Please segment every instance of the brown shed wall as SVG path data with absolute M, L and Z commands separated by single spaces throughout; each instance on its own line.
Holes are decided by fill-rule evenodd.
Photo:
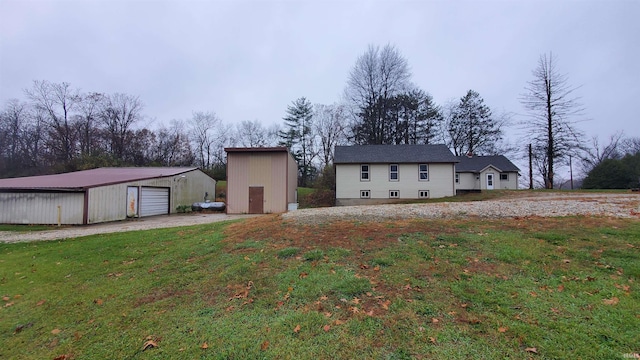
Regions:
M 249 213 L 249 187 L 264 187 L 264 204 L 263 208 L 265 213 L 279 213 L 287 211 L 288 203 L 294 202 L 297 176 L 297 166 L 288 152 L 280 151 L 276 152 L 258 151 L 254 152 L 245 151 L 241 152 L 229 152 L 227 156 L 227 213 L 234 214 Z M 291 161 L 294 165 L 293 186 L 291 182 Z

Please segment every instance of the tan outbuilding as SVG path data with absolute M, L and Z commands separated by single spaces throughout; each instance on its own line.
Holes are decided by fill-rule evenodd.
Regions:
M 226 208 L 228 214 L 244 214 L 281 213 L 297 207 L 297 163 L 286 147 L 266 147 L 264 148 L 226 148 L 227 158 L 227 179 Z
M 189 206 L 193 203 L 215 198 L 215 180 L 197 168 L 189 167 L 135 167 L 130 168 L 103 168 L 60 174 L 6 179 L 0 179 L 0 223 L 17 224 L 88 224 L 106 222 L 138 217 L 175 213 L 179 206 Z

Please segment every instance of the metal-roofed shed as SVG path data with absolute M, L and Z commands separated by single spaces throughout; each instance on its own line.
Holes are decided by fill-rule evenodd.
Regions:
M 4 179 L 0 179 L 0 223 L 25 224 L 89 224 L 120 220 L 130 217 L 137 217 L 175 213 L 178 205 L 190 205 L 194 202 L 203 201 L 206 196 L 214 200 L 215 192 L 215 180 L 197 168 L 191 167 L 164 167 L 132 168 L 103 168 L 60 174 Z

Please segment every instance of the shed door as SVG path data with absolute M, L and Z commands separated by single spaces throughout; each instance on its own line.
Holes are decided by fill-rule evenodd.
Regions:
M 249 187 L 249 214 L 262 214 L 264 211 L 264 187 Z
M 169 188 L 141 187 L 140 212 L 140 216 L 147 216 L 167 214 L 169 213 Z

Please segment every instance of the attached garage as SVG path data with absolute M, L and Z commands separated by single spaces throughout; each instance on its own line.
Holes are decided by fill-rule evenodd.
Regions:
M 148 216 L 168 214 L 170 210 L 169 205 L 169 188 L 141 187 L 140 206 L 140 216 Z
M 120 220 L 131 218 L 175 213 L 177 207 L 207 200 L 215 195 L 215 180 L 197 168 L 166 167 L 162 168 L 103 168 L 62 174 L 6 179 L 0 179 L 0 223 L 15 224 L 89 224 Z

